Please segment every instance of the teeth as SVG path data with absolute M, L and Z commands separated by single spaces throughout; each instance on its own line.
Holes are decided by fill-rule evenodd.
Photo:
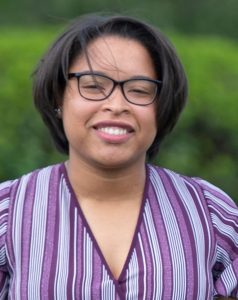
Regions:
M 116 127 L 103 127 L 105 128 L 101 128 L 97 129 L 108 134 L 115 135 L 122 135 L 127 134 L 127 130 L 125 129 L 120 128 Z

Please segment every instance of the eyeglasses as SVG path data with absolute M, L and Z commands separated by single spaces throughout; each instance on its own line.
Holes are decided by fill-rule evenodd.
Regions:
M 151 104 L 156 98 L 158 94 L 159 88 L 163 81 L 155 80 L 151 79 L 142 77 L 134 78 L 122 81 L 117 81 L 107 76 L 96 73 L 87 73 L 68 73 L 68 79 L 77 78 L 78 84 L 78 89 L 81 96 L 87 100 L 94 101 L 99 101 L 104 100 L 110 96 L 113 92 L 115 88 L 119 85 L 121 89 L 123 95 L 127 101 L 133 104 L 141 106 L 145 106 Z

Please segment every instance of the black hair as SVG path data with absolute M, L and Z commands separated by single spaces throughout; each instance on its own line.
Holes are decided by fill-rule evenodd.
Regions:
M 115 35 L 135 40 L 141 43 L 148 51 L 151 57 L 159 80 L 163 82 L 156 100 L 157 135 L 147 152 L 147 158 L 151 159 L 155 157 L 159 149 L 160 144 L 164 137 L 173 129 L 186 102 L 187 96 L 187 81 L 185 73 L 181 63 L 173 47 L 164 35 L 156 28 L 144 22 L 128 16 L 113 16 L 87 15 L 76 19 L 54 43 L 39 63 L 33 75 L 34 80 L 33 85 L 33 93 L 35 105 L 41 114 L 43 120 L 49 129 L 58 150 L 68 155 L 69 147 L 67 137 L 66 137 L 61 119 L 57 117 L 56 110 L 62 103 L 65 89 L 68 79 L 68 71 L 74 60 L 82 53 L 86 53 L 87 45 L 92 41 L 101 36 L 110 35 Z

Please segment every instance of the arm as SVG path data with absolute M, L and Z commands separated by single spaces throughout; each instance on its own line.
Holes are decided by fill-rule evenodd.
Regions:
M 0 298 L 1 300 L 6 299 L 7 299 L 8 291 L 8 283 L 9 279 L 7 266 L 6 249 L 6 234 L 7 230 L 8 214 L 9 198 L 10 182 L 8 182 L 0 184 Z
M 214 281 L 214 293 L 215 299 L 238 299 L 238 207 L 224 192 L 206 181 L 198 179 L 197 180 L 201 187 L 208 207 L 213 228 L 214 236 L 216 243 L 216 247 L 214 255 L 214 264 L 212 269 Z

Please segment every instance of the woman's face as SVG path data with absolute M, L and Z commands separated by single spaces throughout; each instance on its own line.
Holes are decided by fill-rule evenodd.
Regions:
M 139 106 L 128 102 L 124 97 L 119 86 L 117 86 L 111 95 L 106 99 L 102 101 L 90 101 L 85 99 L 79 94 L 77 80 L 75 77 L 68 81 L 64 96 L 62 108 L 62 117 L 64 128 L 69 144 L 69 159 L 74 163 L 85 163 L 95 167 L 104 168 L 124 168 L 133 164 L 145 164 L 146 152 L 154 140 L 157 131 L 156 127 L 155 104 L 153 103 L 147 106 Z M 156 73 L 150 56 L 147 50 L 137 41 L 116 36 L 108 36 L 98 38 L 90 43 L 87 48 L 92 70 L 95 72 L 100 73 L 119 81 L 141 76 L 156 79 Z M 70 68 L 69 73 L 76 72 L 86 72 L 90 70 L 86 57 L 82 53 L 74 62 Z

